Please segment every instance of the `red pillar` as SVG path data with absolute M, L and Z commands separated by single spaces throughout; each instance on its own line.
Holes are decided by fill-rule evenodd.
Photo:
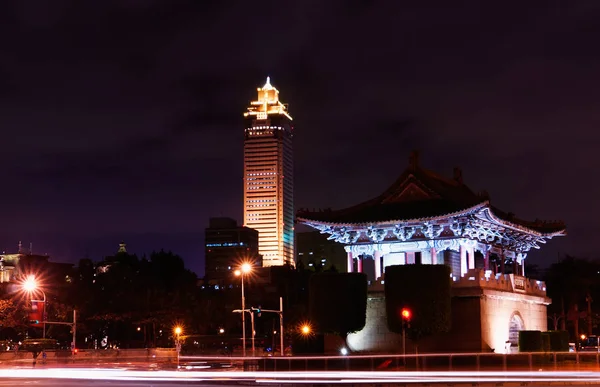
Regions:
M 360 254 L 357 258 L 357 272 L 362 273 L 363 271 L 363 264 L 362 257 Z
M 382 275 L 381 254 L 381 252 L 376 250 L 373 255 L 375 267 L 375 276 L 376 282 Z
M 353 257 L 351 252 L 347 252 L 347 271 L 348 273 L 352 273 L 353 271 L 354 262 L 353 261 Z

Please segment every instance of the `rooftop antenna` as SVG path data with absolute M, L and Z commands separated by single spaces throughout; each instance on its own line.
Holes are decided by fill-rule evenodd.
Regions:
M 270 82 L 270 76 L 267 76 L 266 82 L 264 86 L 263 85 L 263 89 L 271 89 L 272 87 L 271 83 Z
M 19 241 L 18 246 L 18 253 L 21 254 L 22 252 L 22 243 L 23 242 Z

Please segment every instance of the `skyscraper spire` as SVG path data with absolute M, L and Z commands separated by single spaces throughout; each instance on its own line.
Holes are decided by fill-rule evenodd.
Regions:
M 257 99 L 251 102 L 245 113 L 244 172 L 244 225 L 259 231 L 259 252 L 263 257 L 263 266 L 295 265 L 294 256 L 294 232 L 293 185 L 292 118 L 288 112 L 288 107 L 279 100 L 279 92 L 270 82 L 268 76 L 265 85 L 257 90 Z
M 270 82 L 270 77 L 267 77 L 267 80 L 264 86 L 257 88 L 257 99 L 251 102 L 247 110 L 244 114 L 244 117 L 249 118 L 255 117 L 255 119 L 264 120 L 272 115 L 273 117 L 283 115 L 291 121 L 292 119 L 287 110 L 288 109 L 287 105 L 282 103 L 279 99 L 279 91 Z

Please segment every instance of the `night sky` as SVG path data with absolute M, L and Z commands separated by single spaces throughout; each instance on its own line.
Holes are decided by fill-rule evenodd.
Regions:
M 130 251 L 140 254 L 162 248 L 181 254 L 193 271 L 203 274 L 203 232 L 210 216 L 229 216 L 242 220 L 243 113 L 268 74 L 295 119 L 296 208 L 347 207 L 377 195 L 387 188 L 406 167 L 410 150 L 420 149 L 422 165 L 451 177 L 454 166 L 462 166 L 465 183 L 476 191 L 487 189 L 495 205 L 524 219 L 561 219 L 567 222 L 569 235 L 530 255 L 531 261 L 544 265 L 567 253 L 584 257 L 597 257 L 599 181 L 597 177 L 600 130 L 600 3 L 595 1 L 557 2 L 480 2 L 328 1 L 318 0 L 275 1 L 33 1 L 0 1 L 0 142 L 3 151 L 0 244 L 8 252 L 15 252 L 19 239 L 38 253 L 48 252 L 54 261 L 76 261 L 84 255 L 96 260 L 115 252 L 122 238 Z

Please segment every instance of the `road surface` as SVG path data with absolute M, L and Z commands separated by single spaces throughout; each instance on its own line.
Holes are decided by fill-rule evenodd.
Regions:
M 545 386 L 574 385 L 600 386 L 600 372 L 576 372 L 554 371 L 520 372 L 359 372 L 347 371 L 281 372 L 202 371 L 181 371 L 104 368 L 21 368 L 17 369 L 0 369 L 0 386 L 30 385 L 38 387 L 47 386 L 94 386 L 98 387 L 109 386 L 113 387 L 154 386 L 160 387 L 175 386 L 235 386 L 260 385 L 270 387 L 319 385 L 360 386 L 371 387 L 375 385 L 404 386 L 437 385 L 442 386 L 524 386 L 541 385 Z

